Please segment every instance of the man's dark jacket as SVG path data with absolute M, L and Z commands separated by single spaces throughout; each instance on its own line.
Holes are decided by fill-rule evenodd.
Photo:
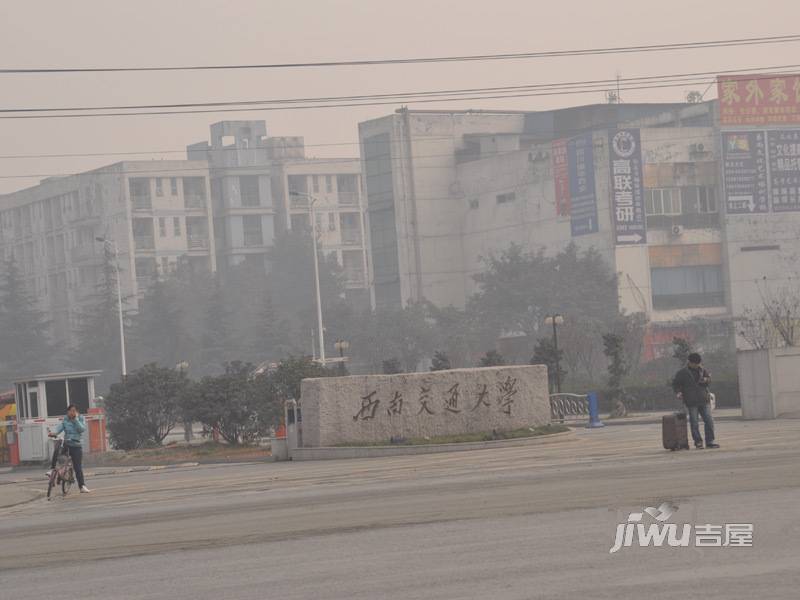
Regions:
M 686 367 L 677 372 L 673 381 L 673 388 L 676 393 L 682 393 L 684 404 L 689 407 L 696 406 L 701 406 L 709 403 L 708 390 L 708 383 L 700 383 L 700 378 L 707 373 L 702 369 L 693 369 Z

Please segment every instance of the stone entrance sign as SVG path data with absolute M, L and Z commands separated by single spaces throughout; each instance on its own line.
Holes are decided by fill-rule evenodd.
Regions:
M 546 366 L 538 365 L 463 369 L 422 373 L 336 377 L 302 380 L 301 387 L 303 446 L 314 447 L 371 442 L 388 442 L 392 437 L 423 438 L 447 435 L 511 430 L 550 423 L 549 393 Z

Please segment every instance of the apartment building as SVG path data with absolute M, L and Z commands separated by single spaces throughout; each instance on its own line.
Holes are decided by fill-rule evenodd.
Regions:
M 139 299 L 155 276 L 171 272 L 181 260 L 192 268 L 213 271 L 216 267 L 210 207 L 208 170 L 205 162 L 187 161 L 127 161 L 71 176 L 45 179 L 37 186 L 0 196 L 0 258 L 16 260 L 41 308 L 51 318 L 54 340 L 70 343 L 81 313 L 101 278 L 103 246 L 98 237 L 112 241 L 118 247 L 122 293 L 127 299 L 126 310 L 136 311 Z
M 368 304 L 367 257 L 361 202 L 360 159 L 317 159 L 307 157 L 303 137 L 268 137 L 265 121 L 225 121 L 211 125 L 211 141 L 192 144 L 186 148 L 189 159 L 207 160 L 210 167 L 217 254 L 220 268 L 246 263 L 268 268 L 266 257 L 273 244 L 276 232 L 310 226 L 311 202 L 313 197 L 317 233 L 320 251 L 335 258 L 344 271 L 347 296 L 355 302 Z
M 688 104 L 643 104 L 590 106 L 543 112 L 404 111 L 360 124 L 360 132 L 376 306 L 400 306 L 408 300 L 428 299 L 439 305 L 463 306 L 476 287 L 473 276 L 484 268 L 479 257 L 503 250 L 513 241 L 526 249 L 556 253 L 571 243 L 599 251 L 618 276 L 619 311 L 646 314 L 649 324 L 646 355 L 662 354 L 676 335 L 686 335 L 697 318 L 723 344 L 730 340 L 732 284 L 725 234 L 726 220 L 721 211 L 720 155 L 715 103 Z

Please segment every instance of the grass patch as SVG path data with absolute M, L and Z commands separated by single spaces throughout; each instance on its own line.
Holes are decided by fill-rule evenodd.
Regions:
M 215 442 L 204 442 L 197 444 L 172 444 L 166 446 L 125 451 L 113 450 L 98 454 L 88 454 L 84 462 L 89 466 L 110 466 L 127 465 L 131 466 L 172 464 L 183 462 L 240 462 L 263 459 L 270 455 L 269 449 L 261 446 L 233 445 Z
M 561 433 L 569 430 L 567 426 L 559 424 L 551 424 L 542 426 L 527 428 L 522 428 L 509 431 L 474 433 L 446 435 L 427 438 L 409 438 L 401 440 L 385 440 L 377 442 L 358 442 L 338 444 L 335 447 L 366 447 L 400 445 L 410 446 L 421 445 L 433 445 L 478 442 L 497 440 L 521 439 Z

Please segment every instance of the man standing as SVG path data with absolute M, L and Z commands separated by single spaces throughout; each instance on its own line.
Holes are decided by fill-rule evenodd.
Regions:
M 677 372 L 673 381 L 673 388 L 688 409 L 692 438 L 697 449 L 703 449 L 703 441 L 699 428 L 699 418 L 702 417 L 704 423 L 705 437 L 705 444 L 707 448 L 720 448 L 715 442 L 714 422 L 711 414 L 708 387 L 710 380 L 710 375 L 702 366 L 702 360 L 700 354 L 693 353 L 688 356 L 688 366 Z
M 56 428 L 55 432 L 49 433 L 50 437 L 55 437 L 63 431 L 66 451 L 72 459 L 73 467 L 79 486 L 81 493 L 90 493 L 89 489 L 85 484 L 84 476 L 82 468 L 82 435 L 86 430 L 86 425 L 84 417 L 80 415 L 77 406 L 72 404 L 68 406 L 67 414 L 63 420 Z M 59 448 L 57 447 L 53 457 L 51 467 L 55 469 Z

